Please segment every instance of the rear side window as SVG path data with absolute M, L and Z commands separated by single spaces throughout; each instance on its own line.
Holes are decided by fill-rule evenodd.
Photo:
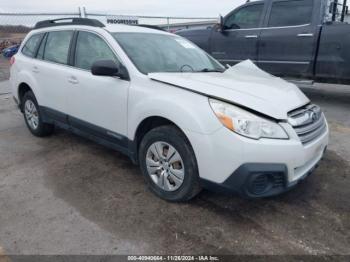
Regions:
M 239 29 L 258 28 L 259 26 L 264 6 L 263 4 L 254 4 L 256 5 L 251 5 L 242 8 L 228 17 L 225 22 L 225 28 L 228 29 Z
M 77 41 L 75 61 L 75 66 L 82 69 L 90 70 L 94 62 L 101 60 L 112 60 L 119 63 L 116 57 L 113 52 L 105 41 L 95 34 L 87 32 L 79 32 Z
M 47 35 L 48 37 L 47 33 L 41 42 L 37 55 L 37 58 L 40 59 L 44 59 L 44 52 L 47 39 Z
M 43 59 L 49 61 L 62 64 L 68 64 L 68 56 L 70 44 L 73 33 L 73 31 L 58 31 L 54 32 L 49 32 L 46 40 L 46 44 L 44 50 L 44 55 Z
M 22 50 L 22 53 L 27 56 L 32 58 L 36 55 L 35 53 L 37 49 L 39 43 L 42 38 L 43 34 L 36 34 L 32 36 L 31 36 L 27 42 L 25 44 Z
M 311 22 L 312 15 L 313 9 L 313 0 L 295 0 L 293 1 L 288 1 L 274 2 L 272 6 L 268 27 L 293 26 L 307 24 Z

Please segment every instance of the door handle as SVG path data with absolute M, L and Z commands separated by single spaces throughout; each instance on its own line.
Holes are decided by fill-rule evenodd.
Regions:
M 77 78 L 73 76 L 72 76 L 68 78 L 68 82 L 72 84 L 78 84 L 79 82 Z
M 302 33 L 297 35 L 299 37 L 312 37 L 315 35 L 312 33 Z
M 259 37 L 256 35 L 246 35 L 245 38 L 250 39 L 255 39 Z
M 32 72 L 35 73 L 39 73 L 40 72 L 38 67 L 36 66 L 35 65 L 32 69 Z

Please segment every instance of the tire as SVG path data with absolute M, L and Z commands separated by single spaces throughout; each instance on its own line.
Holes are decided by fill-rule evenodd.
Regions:
M 183 133 L 177 128 L 173 126 L 162 126 L 152 130 L 143 137 L 139 149 L 139 162 L 142 173 L 151 191 L 159 197 L 167 201 L 174 202 L 183 202 L 188 201 L 197 195 L 201 189 L 196 158 L 192 148 L 189 142 Z
M 41 137 L 45 137 L 51 135 L 54 131 L 54 126 L 50 124 L 44 123 L 42 117 L 42 113 L 40 112 L 38 104 L 36 99 L 34 95 L 31 91 L 29 91 L 24 94 L 22 103 L 23 109 L 24 119 L 27 126 L 30 131 L 34 136 Z

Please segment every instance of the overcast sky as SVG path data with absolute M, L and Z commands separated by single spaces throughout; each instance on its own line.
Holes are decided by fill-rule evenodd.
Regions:
M 0 12 L 42 12 L 49 11 L 53 12 L 68 11 L 74 11 L 80 6 L 85 6 L 88 11 L 97 11 L 121 14 L 142 15 L 177 16 L 187 16 L 202 17 L 204 16 L 215 17 L 220 14 L 225 15 L 235 7 L 247 1 L 245 0 L 45 0 L 0 0 Z

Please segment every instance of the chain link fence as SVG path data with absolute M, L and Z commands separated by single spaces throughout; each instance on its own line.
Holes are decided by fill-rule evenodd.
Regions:
M 68 17 L 80 17 L 80 13 L 76 12 L 74 13 L 70 13 L 65 13 L 0 13 L 0 52 L 6 48 L 13 45 L 20 44 L 23 39 L 28 32 L 33 28 L 38 21 L 50 19 L 56 19 Z
M 79 8 L 76 12 L 56 13 L 0 13 L 0 53 L 6 48 L 20 43 L 28 32 L 34 27 L 37 22 L 42 20 L 78 17 L 94 18 L 109 26 L 113 27 L 113 24 L 107 23 L 112 19 L 118 23 L 130 23 L 130 21 L 136 21 L 132 24 L 141 24 L 157 26 L 169 31 L 173 32 L 180 29 L 190 27 L 191 25 L 199 27 L 209 26 L 216 23 L 217 19 L 204 17 L 200 18 L 196 17 L 172 17 L 150 16 L 129 16 L 117 14 L 87 12 L 85 8 Z

